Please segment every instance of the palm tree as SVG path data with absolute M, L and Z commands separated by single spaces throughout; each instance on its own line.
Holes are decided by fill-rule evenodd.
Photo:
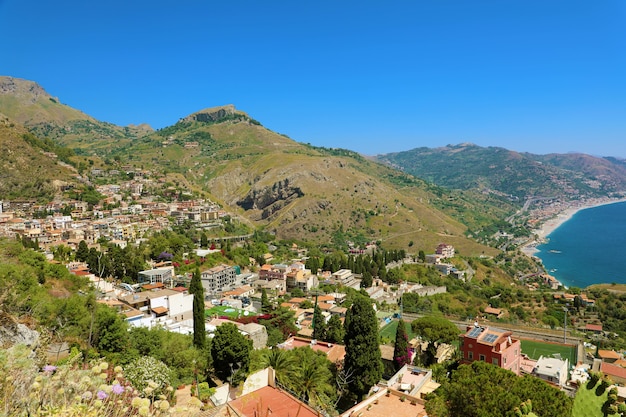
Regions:
M 277 382 L 286 388 L 290 389 L 294 386 L 296 381 L 295 377 L 296 361 L 294 355 L 289 351 L 277 348 L 271 349 L 264 349 L 260 351 L 260 355 L 255 364 L 255 368 L 262 369 L 269 367 L 273 368 L 275 372 Z
M 332 365 L 325 355 L 315 351 L 308 347 L 297 348 L 292 351 L 297 360 L 296 377 L 297 384 L 295 388 L 295 393 L 305 401 L 312 405 L 317 405 L 326 408 L 329 404 L 333 404 L 336 394 L 336 390 L 334 386 L 333 374 L 330 369 Z

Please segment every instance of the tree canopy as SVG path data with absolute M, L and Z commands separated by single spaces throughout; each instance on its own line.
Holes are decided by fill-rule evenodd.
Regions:
M 231 323 L 225 323 L 217 327 L 211 346 L 211 356 L 213 360 L 215 375 L 223 381 L 231 380 L 235 385 L 237 381 L 241 381 L 249 369 L 250 354 L 252 347 L 252 342 L 240 333 L 235 324 Z
M 383 367 L 379 342 L 378 325 L 371 299 L 361 296 L 356 296 L 347 314 L 345 320 L 345 334 L 344 341 L 346 348 L 346 353 L 343 367 L 354 376 L 348 383 L 348 390 L 360 399 L 365 395 L 374 384 L 378 383 L 383 373 Z
M 573 401 L 563 392 L 551 386 L 545 382 L 533 376 L 527 375 L 520 378 L 512 372 L 482 361 L 476 361 L 469 365 L 461 365 L 457 370 L 453 371 L 449 381 L 444 381 L 440 388 L 427 398 L 426 407 L 428 414 L 443 417 L 463 416 L 470 417 L 514 417 L 516 408 L 525 401 L 531 400 L 534 409 L 543 417 L 559 417 L 571 415 Z
M 197 266 L 194 274 L 193 274 L 189 289 L 190 294 L 193 294 L 193 310 L 194 346 L 199 349 L 202 349 L 205 345 L 206 334 L 205 319 L 204 290 L 201 281 L 201 275 L 198 267 Z

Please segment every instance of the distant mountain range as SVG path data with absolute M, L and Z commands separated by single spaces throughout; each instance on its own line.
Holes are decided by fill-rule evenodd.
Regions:
M 15 158 L 43 157 L 42 162 L 33 162 L 29 166 L 45 166 L 45 170 L 18 176 L 0 188 L 0 199 L 19 195 L 49 199 L 54 183 L 85 181 L 93 169 L 122 170 L 127 167 L 151 172 L 166 186 L 208 197 L 224 206 L 226 210 L 280 237 L 326 242 L 340 238 L 354 241 L 379 240 L 391 247 L 433 248 L 440 242 L 451 243 L 464 254 L 493 254 L 498 252 L 467 237 L 487 225 L 499 224 L 519 208 L 522 199 L 530 195 L 564 194 L 582 196 L 614 193 L 624 188 L 626 168 L 623 161 L 584 156 L 556 155 L 540 156 L 516 153 L 499 148 L 482 148 L 467 144 L 437 149 L 424 148 L 379 156 L 375 162 L 349 150 L 322 148 L 300 143 L 264 128 L 260 123 L 231 105 L 205 109 L 180 119 L 176 124 L 156 131 L 145 125 L 123 127 L 97 120 L 62 103 L 33 82 L 10 77 L 0 77 L 0 112 L 3 116 L 4 128 L 0 130 L 0 146 L 4 147 L 2 162 L 6 167 L 16 163 Z M 35 178 L 43 178 L 47 192 L 38 194 L 36 185 L 25 186 Z M 30 138 L 25 145 L 18 145 L 18 138 Z M 59 159 L 65 159 L 71 166 L 59 163 Z
M 425 180 L 446 188 L 463 190 L 473 189 L 500 193 L 522 201 L 530 197 L 551 197 L 586 198 L 608 196 L 617 193 L 622 194 L 626 188 L 626 160 L 608 157 L 597 157 L 576 153 L 539 155 L 528 153 L 521 153 L 498 147 L 481 147 L 474 144 L 465 143 L 438 148 L 418 148 L 408 151 L 378 155 L 373 159 Z

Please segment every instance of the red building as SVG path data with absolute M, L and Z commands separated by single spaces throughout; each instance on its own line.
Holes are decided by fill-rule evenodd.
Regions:
M 503 330 L 476 326 L 468 327 L 467 332 L 461 336 L 461 350 L 463 353 L 462 363 L 468 364 L 476 360 L 481 360 L 511 371 L 518 375 L 520 374 L 521 354 L 521 341 L 511 338 L 512 332 Z

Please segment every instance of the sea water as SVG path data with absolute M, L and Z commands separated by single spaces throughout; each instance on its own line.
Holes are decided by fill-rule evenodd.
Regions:
M 564 285 L 568 287 L 573 286 L 583 288 L 596 283 L 626 283 L 626 215 L 626 203 L 622 202 L 579 210 L 574 216 L 552 232 L 548 237 L 549 241 L 545 244 L 538 246 L 539 252 L 535 255 L 541 259 L 547 271 Z

